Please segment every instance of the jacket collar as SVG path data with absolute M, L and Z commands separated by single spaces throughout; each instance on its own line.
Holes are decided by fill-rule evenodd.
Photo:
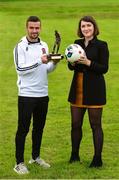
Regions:
M 27 37 L 26 38 L 28 42 L 28 45 L 33 44 L 40 43 L 40 38 L 38 38 L 38 41 L 34 42 L 29 41 Z
M 97 39 L 96 35 L 94 38 L 89 41 L 89 44 L 95 43 Z M 84 43 L 85 39 L 83 37 L 81 40 L 84 45 Z

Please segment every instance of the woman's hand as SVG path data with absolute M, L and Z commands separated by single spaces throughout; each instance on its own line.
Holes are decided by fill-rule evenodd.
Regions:
M 90 66 L 91 62 L 88 58 L 87 60 L 87 57 L 83 55 L 81 55 L 79 60 L 76 62 L 79 64 L 83 64 L 87 66 Z

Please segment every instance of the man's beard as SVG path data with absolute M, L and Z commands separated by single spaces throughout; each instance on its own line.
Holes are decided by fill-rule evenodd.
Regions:
M 39 34 L 37 33 L 33 34 L 29 35 L 29 36 L 31 40 L 35 40 L 38 39 Z

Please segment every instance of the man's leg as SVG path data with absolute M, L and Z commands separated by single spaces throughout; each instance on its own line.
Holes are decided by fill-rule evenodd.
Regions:
M 18 128 L 16 134 L 15 142 L 16 144 L 16 160 L 17 164 L 22 163 L 20 162 L 24 162 L 24 149 L 26 136 L 29 130 L 30 123 L 32 111 L 33 111 L 33 105 L 34 107 L 32 100 L 32 98 L 22 97 L 18 97 Z
M 33 123 L 32 138 L 32 158 L 35 159 L 40 156 L 40 150 L 42 138 L 44 126 L 45 126 L 46 117 L 48 109 L 48 104 L 49 98 L 47 97 L 42 97 L 38 99 L 36 106 L 33 112 Z

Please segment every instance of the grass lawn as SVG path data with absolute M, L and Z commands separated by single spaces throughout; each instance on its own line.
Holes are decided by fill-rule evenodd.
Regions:
M 119 69 L 119 44 L 118 40 L 119 34 L 119 0 L 103 0 L 98 1 L 92 0 L 87 0 L 83 1 L 79 0 L 42 0 L 44 1 L 38 0 L 0 0 L 0 179 L 81 179 L 119 179 L 119 107 L 119 86 L 118 82 L 119 72 L 118 67 Z M 40 17 L 42 21 L 42 27 L 41 38 L 48 43 L 51 52 L 54 42 L 54 29 L 58 30 L 61 34 L 62 40 L 60 51 L 64 55 L 65 48 L 77 38 L 76 34 L 78 22 L 80 17 L 87 14 L 95 17 L 99 26 L 100 32 L 99 38 L 108 42 L 110 53 L 110 66 L 109 71 L 105 76 L 107 84 L 107 104 L 104 108 L 103 117 L 104 141 L 103 155 L 104 167 L 97 169 L 89 169 L 88 167 L 92 159 L 93 153 L 93 147 L 91 130 L 89 124 L 87 114 L 86 114 L 83 127 L 83 139 L 81 145 L 81 158 L 82 164 L 78 163 L 69 165 L 68 162 L 70 155 L 70 150 L 71 146 L 70 139 L 70 117 L 69 104 L 67 100 L 69 89 L 73 74 L 67 68 L 66 59 L 62 60 L 55 71 L 49 75 L 49 95 L 50 97 L 49 110 L 42 143 L 41 154 L 42 158 L 46 159 L 52 166 L 50 169 L 43 169 L 35 165 L 28 165 L 28 161 L 31 156 L 31 135 L 32 123 L 31 128 L 26 140 L 25 157 L 25 162 L 31 172 L 27 175 L 19 176 L 13 170 L 15 159 L 14 155 L 15 147 L 14 141 L 17 125 L 17 89 L 16 82 L 17 78 L 13 61 L 13 49 L 16 44 L 25 33 L 25 22 L 28 16 L 32 15 L 36 15 Z

